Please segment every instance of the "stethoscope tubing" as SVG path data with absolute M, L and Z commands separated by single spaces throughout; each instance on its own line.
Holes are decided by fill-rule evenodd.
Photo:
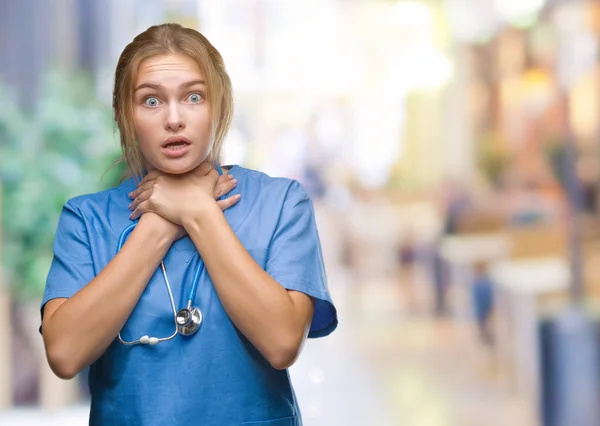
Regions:
M 192 305 L 195 299 L 200 278 L 204 269 L 204 264 L 200 258 L 198 261 L 199 262 L 194 274 L 190 290 L 187 301 L 187 308 L 189 309 Z M 121 249 L 125 242 L 125 241 L 136 226 L 139 220 L 140 219 L 136 219 L 136 221 L 124 229 L 121 234 L 118 241 L 117 248 L 116 252 L 118 253 Z M 215 164 L 215 168 L 221 177 L 223 174 L 222 168 L 217 164 Z M 223 200 L 227 197 L 224 195 L 218 200 Z M 200 257 L 199 252 L 197 257 Z

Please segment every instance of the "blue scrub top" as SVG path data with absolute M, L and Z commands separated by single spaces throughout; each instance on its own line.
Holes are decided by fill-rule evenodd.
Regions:
M 274 369 L 234 325 L 224 310 L 208 274 L 204 268 L 194 303 L 203 312 L 203 322 L 198 332 L 191 337 L 177 336 L 172 340 L 153 346 L 144 345 L 126 346 L 115 339 L 106 351 L 90 368 L 89 381 L 91 396 L 90 425 L 182 425 L 223 426 L 234 425 L 295 426 L 303 424 L 288 371 Z M 272 178 L 260 172 L 234 166 L 229 171 L 238 181 L 237 187 L 228 195 L 242 194 L 239 203 L 223 212 L 231 227 L 255 261 L 286 289 L 302 292 L 317 300 L 309 337 L 322 337 L 332 332 L 337 326 L 337 315 L 328 290 L 319 239 L 311 200 L 298 182 L 283 178 Z M 131 223 L 128 194 L 137 186 L 132 178 L 114 189 L 77 197 L 66 202 L 60 217 L 54 244 L 54 258 L 48 276 L 42 306 L 51 299 L 71 297 L 93 279 L 114 257 L 119 234 Z M 163 337 L 171 335 L 174 329 L 173 313 L 162 273 L 158 267 L 121 333 L 125 341 L 135 340 L 144 335 Z M 177 310 L 185 305 L 198 260 L 196 248 L 190 238 L 186 237 L 174 243 L 164 259 Z

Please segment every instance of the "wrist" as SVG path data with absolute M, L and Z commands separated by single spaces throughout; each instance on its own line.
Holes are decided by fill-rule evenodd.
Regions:
M 144 231 L 153 238 L 153 243 L 160 247 L 164 246 L 169 247 L 176 239 L 179 232 L 179 227 L 155 213 L 149 212 L 142 215 L 140 218 L 136 229 L 140 228 L 147 231 Z
M 199 230 L 206 226 L 210 226 L 220 214 L 222 217 L 222 212 L 215 200 L 211 200 L 212 202 L 201 203 L 202 207 L 197 211 L 182 218 L 182 225 L 188 233 L 193 230 Z

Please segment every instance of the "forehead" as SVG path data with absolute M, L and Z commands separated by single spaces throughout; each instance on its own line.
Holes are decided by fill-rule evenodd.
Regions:
M 176 82 L 185 79 L 203 79 L 203 74 L 197 62 L 189 56 L 181 54 L 169 54 L 156 56 L 146 59 L 140 63 L 137 74 L 136 85 L 150 80 L 167 84 L 171 81 Z

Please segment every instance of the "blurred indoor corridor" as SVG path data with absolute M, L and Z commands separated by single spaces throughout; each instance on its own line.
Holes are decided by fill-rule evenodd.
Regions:
M 360 270 L 352 270 L 341 264 L 339 256 L 344 248 L 339 240 L 339 213 L 320 206 L 316 212 L 328 269 L 330 288 L 338 307 L 340 326 L 328 339 L 309 340 L 300 358 L 290 371 L 294 383 L 306 426 L 528 426 L 533 425 L 522 402 L 495 373 L 492 355 L 480 346 L 472 321 L 455 321 L 451 318 L 437 320 L 428 311 L 427 281 L 428 271 L 420 267 L 411 273 L 398 270 L 392 264 L 386 267 L 393 275 L 362 278 Z M 21 426 L 82 426 L 87 423 L 88 407 L 82 405 L 56 411 L 22 408 L 6 413 L 0 412 L 0 425 Z M 376 220 L 363 222 L 360 232 L 378 238 Z M 344 216 L 361 220 L 360 213 L 349 211 Z M 386 251 L 385 242 L 381 240 L 380 249 Z
M 119 186 L 126 164 L 112 167 L 122 153 L 112 104 L 114 75 L 119 55 L 135 36 L 155 23 L 175 22 L 203 33 L 223 56 L 234 91 L 235 109 L 220 161 L 298 181 L 313 199 L 331 294 L 339 314 L 339 327 L 330 337 L 308 341 L 291 372 L 305 426 L 600 426 L 600 121 L 600 0 L 135 0 L 0 0 L 0 157 L 0 426 L 75 426 L 88 424 L 89 392 L 85 375 L 65 383 L 51 373 L 39 331 L 39 311 L 53 256 L 53 244 L 62 207 L 71 198 Z

